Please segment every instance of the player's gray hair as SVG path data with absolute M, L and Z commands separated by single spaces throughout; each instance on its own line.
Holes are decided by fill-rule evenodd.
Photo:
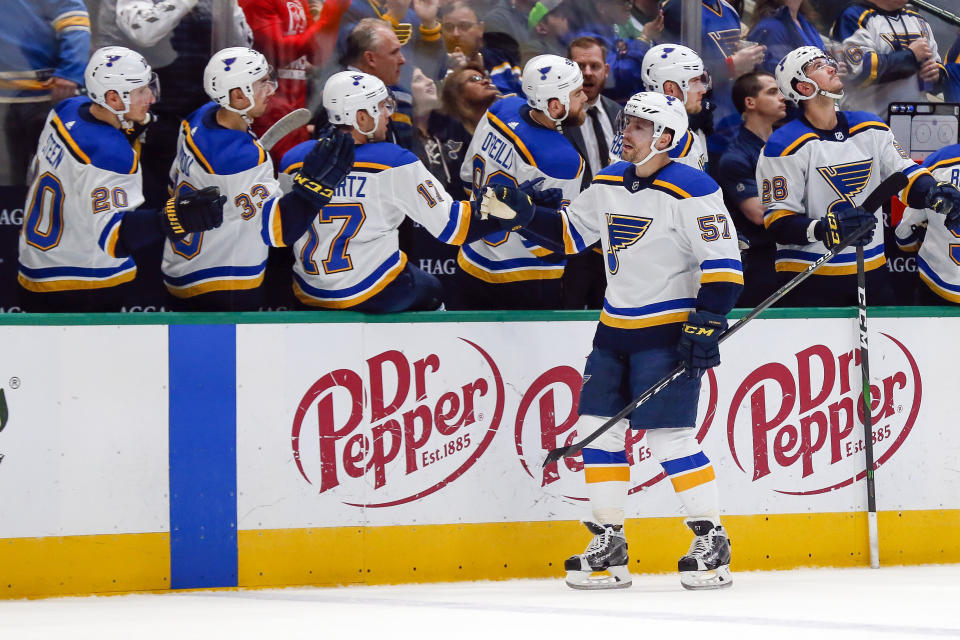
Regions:
M 383 39 L 382 29 L 392 30 L 391 26 L 387 21 L 376 18 L 365 18 L 360 20 L 349 34 L 346 41 L 346 49 L 343 59 L 344 64 L 354 64 L 361 60 L 364 52 L 378 48 Z

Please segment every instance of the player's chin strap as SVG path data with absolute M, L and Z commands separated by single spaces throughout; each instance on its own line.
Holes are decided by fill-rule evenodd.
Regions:
M 359 127 L 357 122 L 353 124 L 354 129 L 367 138 L 368 142 L 375 142 L 375 133 L 377 128 L 378 120 L 377 118 L 374 118 L 374 123 L 373 128 L 369 131 L 364 131 Z
M 663 135 L 665 127 L 658 125 L 659 131 L 656 131 L 650 146 L 650 153 L 642 160 L 633 164 L 638 167 L 644 164 L 657 154 L 664 152 L 657 149 L 656 145 L 662 135 Z
M 844 92 L 842 91 L 839 93 L 834 93 L 823 90 L 818 87 L 818 91 L 819 95 L 822 95 L 831 98 L 835 100 L 841 100 L 844 96 Z
M 569 113 L 569 106 L 565 106 L 565 111 L 561 118 L 557 119 L 553 118 L 549 113 L 549 109 L 545 111 L 541 111 L 550 121 L 554 123 L 557 131 L 561 133 L 563 132 L 562 125 L 562 121 L 568 117 Z

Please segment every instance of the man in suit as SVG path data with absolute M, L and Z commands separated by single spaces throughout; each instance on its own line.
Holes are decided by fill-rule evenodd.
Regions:
M 610 69 L 606 62 L 607 52 L 604 42 L 597 37 L 585 36 L 571 41 L 567 56 L 579 65 L 583 75 L 583 88 L 588 100 L 585 107 L 586 119 L 580 126 L 564 126 L 563 133 L 586 161 L 581 190 L 586 189 L 595 175 L 610 163 L 610 148 L 616 134 L 615 122 L 621 106 L 600 93 L 604 88 Z M 563 278 L 563 302 L 565 309 L 602 308 L 605 283 L 603 256 L 595 250 L 569 256 Z

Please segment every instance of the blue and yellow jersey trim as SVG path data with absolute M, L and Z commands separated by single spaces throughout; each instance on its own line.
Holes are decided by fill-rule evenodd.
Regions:
M 586 250 L 587 246 L 581 235 L 570 221 L 565 212 L 566 211 L 560 211 L 561 220 L 562 224 L 561 229 L 564 252 L 567 254 L 575 254 Z
M 639 329 L 684 322 L 695 308 L 695 298 L 684 298 L 664 301 L 638 307 L 626 308 L 614 308 L 605 298 L 600 318 L 600 323 L 613 328 L 624 329 Z
M 134 174 L 138 169 L 140 158 L 120 131 L 104 123 L 96 124 L 86 121 L 79 112 L 90 99 L 83 97 L 74 97 L 61 102 L 54 110 L 50 120 L 56 134 L 73 158 L 79 163 L 92 165 L 104 170 L 119 173 Z M 64 124 L 64 120 L 75 123 L 71 130 Z
M 798 215 L 797 212 L 786 210 L 769 210 L 764 213 L 763 222 L 764 227 L 768 229 L 777 221 L 785 217 L 792 215 Z
M 671 158 L 682 158 L 688 155 L 693 146 L 694 134 L 688 129 L 684 135 L 685 142 L 671 150 L 667 155 Z
M 805 144 L 810 141 L 818 139 L 817 134 L 811 133 L 807 133 L 802 135 L 788 145 L 778 154 L 783 157 L 793 154 Z
M 84 164 L 91 164 L 90 158 L 70 134 L 60 118 L 58 114 L 54 113 L 52 117 L 51 121 L 58 136 L 64 143 L 71 155 L 78 161 Z
M 810 251 L 787 249 L 778 249 L 776 253 L 776 272 L 802 272 L 825 254 Z M 856 256 L 854 251 L 840 253 L 818 269 L 815 275 L 826 276 L 835 276 L 852 275 L 857 273 Z M 886 262 L 883 243 L 864 250 L 865 270 L 869 271 L 883 266 Z
M 611 175 L 599 174 L 592 179 L 591 184 L 606 184 L 622 186 L 624 182 L 624 177 L 621 175 Z
M 946 300 L 956 304 L 960 304 L 960 286 L 951 284 L 947 282 L 933 270 L 930 266 L 921 256 L 917 256 L 917 272 L 921 279 L 933 293 Z
M 957 165 L 960 165 L 960 156 L 955 157 L 945 158 L 935 162 L 927 168 L 931 172 L 942 168 L 946 168 Z
M 62 266 L 43 268 L 29 268 L 19 263 L 18 281 L 23 288 L 38 293 L 78 290 L 103 289 L 120 285 L 133 280 L 137 273 L 137 266 L 129 256 L 123 263 L 115 267 L 97 268 L 86 268 Z
M 266 260 L 257 265 L 247 266 L 223 266 L 201 269 L 189 274 L 175 277 L 163 275 L 164 284 L 169 292 L 177 298 L 188 298 L 210 292 L 255 289 L 262 284 L 264 277 Z
M 283 237 L 282 214 L 279 198 L 273 198 L 264 205 L 261 222 L 261 236 L 267 246 L 279 247 L 283 247 L 287 246 Z
M 849 127 L 848 133 L 851 137 L 855 134 L 870 130 L 874 130 L 889 131 L 889 126 L 882 122 L 877 120 L 870 120 L 866 121 L 863 121 Z
M 921 245 L 920 234 L 913 232 L 908 237 L 902 238 L 898 235 L 896 235 L 896 244 L 903 252 L 914 253 L 918 251 Z
M 295 295 L 302 303 L 311 306 L 329 309 L 346 309 L 364 302 L 379 293 L 399 276 L 407 264 L 407 257 L 401 250 L 390 257 L 368 276 L 353 286 L 337 290 L 328 290 L 312 286 L 299 274 L 294 273 L 294 282 L 293 287 Z
M 668 194 L 678 199 L 684 199 L 692 197 L 690 193 L 674 184 L 660 179 L 655 179 L 651 185 L 652 188 Z
M 118 258 L 117 251 L 117 247 L 119 240 L 119 234 L 121 226 L 122 218 L 124 212 L 115 212 L 103 229 L 98 240 L 98 244 L 104 252 L 111 257 Z
M 732 283 L 744 285 L 743 270 L 743 266 L 740 260 L 730 259 L 713 259 L 704 261 L 700 264 L 701 274 L 700 284 L 722 282 Z
M 587 483 L 593 483 L 615 481 L 628 482 L 630 478 L 630 470 L 625 450 L 616 452 L 611 452 L 587 447 L 582 450 L 584 469 L 584 478 Z
M 51 21 L 51 25 L 58 34 L 75 30 L 86 31 L 90 31 L 91 23 L 87 11 L 68 11 L 57 16 Z
M 862 61 L 862 65 L 860 87 L 866 87 L 875 82 L 878 76 L 879 62 L 879 55 L 873 51 L 866 52 Z
M 457 260 L 459 265 L 464 272 L 482 281 L 494 284 L 536 280 L 560 279 L 563 274 L 565 261 L 557 262 L 547 262 L 535 256 L 502 260 L 491 260 L 478 253 L 468 244 L 462 245 Z
M 900 200 L 905 203 L 908 203 L 911 190 L 918 178 L 923 175 L 927 175 L 933 177 L 929 169 L 920 165 L 912 165 L 903 170 L 904 175 L 908 176 L 908 181 L 907 185 L 900 194 Z
M 191 132 L 191 128 L 189 122 L 185 121 L 181 121 L 181 126 L 184 133 L 185 142 L 197 160 L 207 173 L 212 174 L 216 173 L 211 165 L 196 143 Z
M 492 112 L 488 111 L 486 115 L 489 122 L 496 130 L 512 142 L 513 146 L 529 165 L 536 168 L 537 164 L 532 154 L 520 137 L 518 136 Z M 582 159 L 581 161 L 581 172 L 582 170 Z
M 715 480 L 715 471 L 706 455 L 701 451 L 691 455 L 662 462 L 661 465 L 673 484 L 675 491 L 679 493 L 692 489 Z
M 465 241 L 469 230 L 471 215 L 471 207 L 469 201 L 455 201 L 450 208 L 449 219 L 448 223 L 440 234 L 437 239 L 444 243 L 456 246 L 461 246 Z

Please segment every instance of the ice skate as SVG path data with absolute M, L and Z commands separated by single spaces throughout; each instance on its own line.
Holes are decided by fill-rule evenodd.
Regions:
M 632 585 L 632 577 L 627 569 L 628 561 L 627 544 L 621 525 L 601 525 L 584 520 L 584 525 L 595 535 L 583 554 L 572 556 L 565 561 L 566 583 L 570 588 L 587 590 L 602 589 L 626 588 Z M 594 572 L 605 572 L 609 575 L 591 576 Z
M 695 537 L 687 554 L 679 560 L 678 565 L 682 586 L 687 589 L 694 590 L 717 589 L 732 586 L 732 578 L 729 567 L 731 556 L 731 544 L 724 528 L 708 520 L 695 520 L 689 519 L 684 522 L 693 530 Z

